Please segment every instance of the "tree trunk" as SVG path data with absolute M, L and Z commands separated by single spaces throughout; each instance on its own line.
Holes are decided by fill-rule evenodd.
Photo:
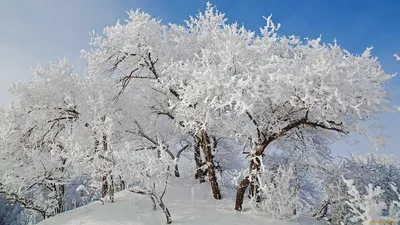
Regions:
M 58 206 L 56 210 L 56 214 L 64 212 L 64 199 L 65 189 L 65 185 L 58 185 L 56 186 L 57 196 L 57 200 Z
M 249 198 L 256 198 L 256 202 L 260 202 L 261 200 L 259 195 L 258 197 L 259 189 L 259 182 L 258 177 L 257 175 L 260 170 L 260 167 L 261 163 L 259 158 L 257 157 L 253 159 L 250 164 L 250 170 L 251 178 L 249 192 Z
M 111 202 L 114 202 L 114 194 L 115 190 L 114 183 L 113 175 L 111 175 L 111 172 L 113 171 L 106 171 L 102 178 L 102 197 L 105 201 L 106 196 L 108 196 L 108 200 Z M 108 150 L 108 144 L 107 135 L 105 134 L 104 133 L 102 139 L 103 149 L 103 157 L 106 157 L 106 154 Z
M 260 160 L 258 157 L 263 155 L 264 151 L 269 144 L 278 137 L 274 136 L 271 136 L 271 137 L 264 139 L 264 140 L 257 148 L 254 154 L 253 155 L 255 158 L 251 161 L 250 166 L 250 172 L 249 176 L 246 176 L 241 182 L 237 191 L 235 206 L 235 210 L 241 211 L 244 198 L 244 193 L 245 193 L 248 186 L 250 185 L 252 186 L 250 189 L 249 193 L 250 197 L 254 197 L 255 194 L 257 194 L 258 190 L 257 174 L 259 173 L 261 164 Z
M 124 180 L 121 180 L 121 185 L 120 183 L 121 190 L 125 190 L 126 187 L 125 182 Z
M 101 196 L 103 199 L 107 196 L 108 190 L 108 186 L 107 175 L 104 175 L 102 178 L 102 183 Z
M 179 169 L 178 166 L 177 162 L 175 166 L 174 173 L 175 177 L 180 177 Z
M 119 176 L 119 180 L 118 191 L 126 190 L 125 189 L 125 182 L 122 177 L 123 176 Z
M 215 171 L 215 167 L 213 159 L 212 151 L 209 138 L 205 130 L 201 130 L 202 138 L 202 146 L 205 157 L 205 159 L 207 164 L 209 180 L 211 185 L 212 192 L 215 199 L 221 199 L 221 196 L 219 187 Z
M 239 187 L 237 191 L 236 197 L 235 210 L 240 211 L 242 211 L 242 206 L 244 198 L 244 197 L 246 190 L 250 183 L 250 177 L 247 177 L 241 181 L 239 185 Z
M 245 177 L 241 182 L 237 191 L 235 206 L 235 210 L 241 211 L 244 198 L 244 195 L 248 186 L 250 186 L 249 193 L 249 198 L 252 198 L 257 197 L 257 202 L 261 201 L 257 195 L 259 191 L 259 187 L 258 183 L 257 174 L 260 170 L 260 162 L 259 158 L 256 158 L 250 162 L 250 175 Z
M 171 214 L 170 213 L 168 209 L 164 204 L 162 200 L 160 200 L 159 205 L 160 207 L 163 211 L 166 217 L 167 223 L 167 224 L 171 224 L 172 222 Z
M 321 219 L 325 217 L 326 216 L 328 211 L 328 207 L 330 203 L 330 201 L 328 200 L 324 202 L 312 216 L 317 219 Z
M 54 189 L 56 192 L 57 203 L 58 205 L 56 210 L 56 214 L 64 212 L 64 198 L 66 186 L 65 184 L 55 184 L 54 187 Z M 62 165 L 60 169 L 59 167 L 59 171 L 62 173 L 64 173 L 65 169 L 65 165 L 67 160 L 67 158 L 61 158 Z
M 203 183 L 205 182 L 205 178 L 203 173 L 202 168 L 201 169 L 203 163 L 202 162 L 200 148 L 200 140 L 198 140 L 195 136 L 195 142 L 196 142 L 194 146 L 194 157 L 196 165 L 196 169 L 195 178 L 196 179 L 200 182 L 198 183 Z
M 109 175 L 110 179 L 110 183 L 108 189 L 109 199 L 112 204 L 114 201 L 114 192 L 115 194 L 114 183 L 113 176 L 111 175 Z
M 168 209 L 163 202 L 162 197 L 158 197 L 155 193 L 150 193 L 149 195 L 153 203 L 153 210 L 156 211 L 156 201 L 160 207 L 165 215 L 166 216 L 167 224 L 171 224 L 172 222 L 172 218 L 170 213 Z

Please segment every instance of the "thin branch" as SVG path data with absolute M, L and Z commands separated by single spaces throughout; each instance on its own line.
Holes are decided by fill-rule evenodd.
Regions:
M 184 146 L 183 148 L 178 151 L 176 158 L 180 159 L 179 158 L 182 152 L 186 150 L 187 148 L 191 146 L 192 145 L 187 144 L 189 145 Z
M 172 120 L 176 119 L 175 118 L 170 112 L 157 112 L 157 115 L 164 115 L 168 117 Z

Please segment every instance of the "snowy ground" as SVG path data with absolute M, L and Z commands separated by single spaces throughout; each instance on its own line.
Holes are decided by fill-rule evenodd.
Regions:
M 225 199 L 217 201 L 212 198 L 207 184 L 202 185 L 185 183 L 181 180 L 173 180 L 169 186 L 165 198 L 165 202 L 170 211 L 172 216 L 173 224 L 180 225 L 240 225 L 244 224 L 249 225 L 296 225 L 300 224 L 305 225 L 321 225 L 322 223 L 301 215 L 297 222 L 287 222 L 270 219 L 260 214 L 255 215 L 248 210 L 245 212 L 238 212 L 233 209 L 234 205 L 233 196 L 234 192 L 231 190 L 223 190 Z M 42 225 L 157 225 L 166 224 L 164 215 L 159 208 L 155 213 L 152 209 L 152 203 L 149 197 L 127 191 L 116 193 L 116 202 L 103 205 L 99 202 L 92 203 L 88 205 L 64 213 L 43 221 L 38 224 Z

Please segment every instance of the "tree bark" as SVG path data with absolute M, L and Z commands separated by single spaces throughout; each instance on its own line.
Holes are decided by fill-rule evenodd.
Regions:
M 114 195 L 115 191 L 114 184 L 114 180 L 112 175 L 109 175 L 110 179 L 110 183 L 108 189 L 109 199 L 112 204 L 114 201 Z
M 118 191 L 126 190 L 125 189 L 125 182 L 122 177 L 123 176 L 119 176 L 119 180 Z
M 108 190 L 108 186 L 107 175 L 104 175 L 102 178 L 102 187 L 101 194 L 102 198 L 105 198 L 107 195 Z
M 206 161 L 208 170 L 208 175 L 213 195 L 213 196 L 216 200 L 221 199 L 221 195 L 220 190 L 217 179 L 215 169 L 215 165 L 213 159 L 212 151 L 210 143 L 210 140 L 205 130 L 201 130 L 202 139 L 202 146 Z
M 166 217 L 167 223 L 167 224 L 171 224 L 172 222 L 172 218 L 170 213 L 168 209 L 164 204 L 162 200 L 160 200 L 159 205 L 160 207 L 164 213 Z
M 178 164 L 176 164 L 174 169 L 174 173 L 175 177 L 180 177 L 179 168 L 178 169 Z
M 235 210 L 240 211 L 242 211 L 242 206 L 244 197 L 246 190 L 250 183 L 250 177 L 247 176 L 247 177 L 240 182 L 239 187 L 237 191 L 236 197 Z
M 65 185 L 61 184 L 62 185 L 56 185 L 57 198 L 58 208 L 56 210 L 56 214 L 64 212 L 64 199 L 65 189 Z
M 263 155 L 264 151 L 269 144 L 280 136 L 276 135 L 277 136 L 271 136 L 267 138 L 264 139 L 262 143 L 258 146 L 256 150 L 251 156 L 256 157 L 251 161 L 250 166 L 250 175 L 245 177 L 241 182 L 237 191 L 236 199 L 235 204 L 235 210 L 241 211 L 244 198 L 244 194 L 249 185 L 253 186 L 250 189 L 249 193 L 250 197 L 254 197 L 258 190 L 257 174 L 259 173 L 261 163 L 259 158 L 256 158 Z
M 114 202 L 114 198 L 115 188 L 113 176 L 111 173 L 111 171 L 107 171 L 103 177 L 102 180 L 103 181 L 102 188 L 102 198 L 104 198 L 108 195 L 109 200 L 110 202 Z M 107 135 L 105 134 L 104 133 L 102 139 L 103 149 L 103 157 L 106 157 L 106 154 L 108 150 L 108 144 Z
M 196 169 L 195 178 L 196 179 L 200 182 L 198 183 L 204 183 L 205 181 L 204 172 L 203 174 L 202 167 L 201 169 L 203 163 L 202 162 L 200 148 L 200 141 L 199 139 L 195 137 L 194 153 L 194 157 L 196 165 Z
M 325 217 L 328 211 L 328 207 L 330 203 L 329 199 L 328 201 L 325 201 L 312 216 L 318 219 L 321 219 Z
M 259 158 L 257 157 L 253 159 L 250 164 L 251 178 L 249 192 L 249 198 L 253 198 L 257 197 L 256 202 L 260 202 L 261 200 L 259 196 L 258 197 L 259 189 L 259 181 L 257 175 L 259 173 L 260 169 L 261 162 Z

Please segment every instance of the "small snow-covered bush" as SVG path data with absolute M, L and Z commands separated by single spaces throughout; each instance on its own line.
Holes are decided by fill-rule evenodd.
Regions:
M 261 203 L 256 203 L 261 210 L 266 212 L 270 216 L 274 218 L 282 219 L 295 218 L 294 211 L 299 205 L 299 201 L 298 188 L 296 185 L 296 171 L 290 167 L 280 166 L 274 170 L 269 168 L 262 167 L 262 171 L 258 177 L 259 187 L 259 196 L 261 199 Z M 252 202 L 257 201 L 254 198 Z
M 368 196 L 384 205 L 379 215 L 385 216 L 390 215 L 390 207 L 385 207 L 391 205 L 393 201 L 398 199 L 397 189 L 392 187 L 399 187 L 400 183 L 400 169 L 399 162 L 394 156 L 388 155 L 369 154 L 365 156 L 353 156 L 343 159 L 339 164 L 326 167 L 326 176 L 323 182 L 323 193 L 325 200 L 319 209 L 315 212 L 314 216 L 320 219 L 325 219 L 329 221 L 333 224 L 352 224 L 351 219 L 354 215 L 354 209 L 347 204 L 356 194 L 355 188 L 359 196 Z M 352 183 L 343 181 L 342 177 L 346 180 L 352 180 Z
M 251 197 L 250 203 L 254 211 L 261 211 L 271 217 L 278 219 L 294 219 L 296 216 L 296 209 L 300 206 L 299 191 L 300 187 L 298 177 L 298 171 L 290 165 L 279 164 L 275 164 L 271 166 L 266 166 L 262 163 L 261 163 L 259 172 L 256 178 L 253 178 L 252 183 L 256 184 L 257 190 Z
M 397 186 L 391 185 L 391 189 L 397 194 L 397 198 L 391 200 L 390 204 L 387 204 L 384 200 L 385 191 L 379 186 L 375 186 L 375 187 L 371 184 L 365 187 L 365 194 L 361 194 L 355 185 L 353 180 L 347 180 L 343 178 L 343 180 L 346 185 L 348 189 L 348 193 L 351 197 L 349 199 L 346 203 L 350 208 L 351 215 L 347 224 L 359 224 L 361 221 L 363 225 L 368 225 L 376 223 L 383 224 L 397 224 L 400 220 L 400 195 L 397 190 Z

